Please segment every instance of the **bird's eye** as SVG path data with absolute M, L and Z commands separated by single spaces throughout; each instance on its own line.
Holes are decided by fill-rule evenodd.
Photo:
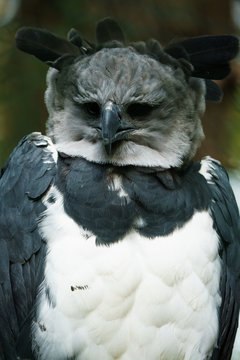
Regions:
M 149 115 L 152 111 L 152 110 L 156 108 L 157 107 L 144 103 L 133 103 L 129 105 L 127 109 L 127 113 L 132 117 L 140 117 Z
M 85 112 L 92 116 L 96 117 L 100 116 L 101 109 L 100 108 L 99 104 L 95 102 L 88 102 L 90 103 L 85 103 L 84 102 L 83 107 L 85 111 Z

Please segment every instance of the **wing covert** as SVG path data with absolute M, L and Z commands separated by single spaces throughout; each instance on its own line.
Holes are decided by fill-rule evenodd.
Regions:
M 240 301 L 240 223 L 238 207 L 226 172 L 219 162 L 210 158 L 207 158 L 202 161 L 202 167 L 206 166 L 207 172 L 204 174 L 206 178 L 212 194 L 211 209 L 211 214 L 214 223 L 214 227 L 218 234 L 220 242 L 219 247 L 219 253 L 222 260 L 222 266 L 220 284 L 220 292 L 222 299 L 219 315 L 219 333 L 217 346 L 213 353 L 211 360 L 230 360 L 235 337 L 238 326 L 238 321 Z
M 16 360 L 15 346 L 21 329 L 31 310 L 37 289 L 42 279 L 42 270 L 44 263 L 45 245 L 38 231 L 38 219 L 45 208 L 40 199 L 49 188 L 55 175 L 56 169 L 56 163 L 54 159 L 56 153 L 50 139 L 38 133 L 32 133 L 21 140 L 1 172 L 0 183 L 0 360 Z

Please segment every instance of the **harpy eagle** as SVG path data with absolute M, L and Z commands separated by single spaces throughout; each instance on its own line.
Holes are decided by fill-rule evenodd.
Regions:
M 240 299 L 240 238 L 238 209 L 225 171 L 218 161 L 208 158 L 196 163 L 193 158 L 203 136 L 200 118 L 205 108 L 205 100 L 220 100 L 221 92 L 212 79 L 223 79 L 230 71 L 229 62 L 238 52 L 238 40 L 232 36 L 210 36 L 187 39 L 163 48 L 154 40 L 136 43 L 127 43 L 120 28 L 113 20 L 106 19 L 98 23 L 96 45 L 84 39 L 72 28 L 67 41 L 41 29 L 23 28 L 16 34 L 17 47 L 50 65 L 47 80 L 46 103 L 48 110 L 47 136 L 33 133 L 23 138 L 13 152 L 0 175 L 0 360 L 28 359 L 47 360 L 136 360 L 230 360 L 237 328 Z

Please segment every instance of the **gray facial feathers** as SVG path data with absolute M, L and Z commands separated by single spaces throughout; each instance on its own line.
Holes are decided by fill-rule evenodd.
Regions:
M 131 47 L 125 48 L 105 48 L 90 56 L 81 58 L 58 72 L 54 69 L 50 69 L 47 77 L 48 87 L 45 98 L 49 114 L 49 118 L 47 126 L 48 132 L 61 151 L 70 151 L 70 155 L 86 157 L 90 156 L 89 160 L 122 164 L 130 163 L 150 166 L 155 165 L 166 167 L 178 167 L 193 157 L 203 135 L 200 119 L 205 107 L 205 86 L 202 80 L 189 77 L 181 68 L 159 63 L 158 61 L 146 55 L 139 54 Z M 123 121 L 136 128 L 122 143 L 117 144 L 115 151 L 109 158 L 105 154 L 101 139 L 96 128 L 100 126 L 101 109 L 109 99 L 121 108 L 121 117 Z M 99 107 L 99 114 L 90 114 L 85 107 L 90 103 L 96 103 Z M 141 107 L 134 114 L 134 104 L 148 105 L 149 109 L 141 111 Z M 92 150 L 85 154 L 86 146 Z M 144 152 L 152 159 L 145 159 Z

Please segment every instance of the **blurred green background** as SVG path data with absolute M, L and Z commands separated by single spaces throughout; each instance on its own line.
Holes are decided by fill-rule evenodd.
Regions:
M 47 118 L 47 114 L 44 103 L 45 77 L 47 66 L 31 56 L 20 52 L 15 48 L 14 37 L 16 30 L 22 26 L 31 26 L 45 28 L 61 36 L 65 36 L 70 28 L 75 27 L 89 40 L 95 40 L 95 25 L 98 20 L 107 16 L 115 18 L 120 24 L 129 40 L 145 40 L 149 38 L 156 38 L 164 45 L 173 39 L 208 34 L 240 34 L 238 21 L 240 21 L 239 6 L 238 0 L 144 0 L 23 0 L 0 0 L 0 147 L 0 167 L 4 163 L 14 147 L 23 136 L 33 131 L 45 132 L 45 122 Z M 203 121 L 206 138 L 197 154 L 198 158 L 208 154 L 220 160 L 229 169 L 235 169 L 240 167 L 240 65 L 237 58 L 232 65 L 232 74 L 220 84 L 225 94 L 223 101 L 219 104 L 209 103 Z

